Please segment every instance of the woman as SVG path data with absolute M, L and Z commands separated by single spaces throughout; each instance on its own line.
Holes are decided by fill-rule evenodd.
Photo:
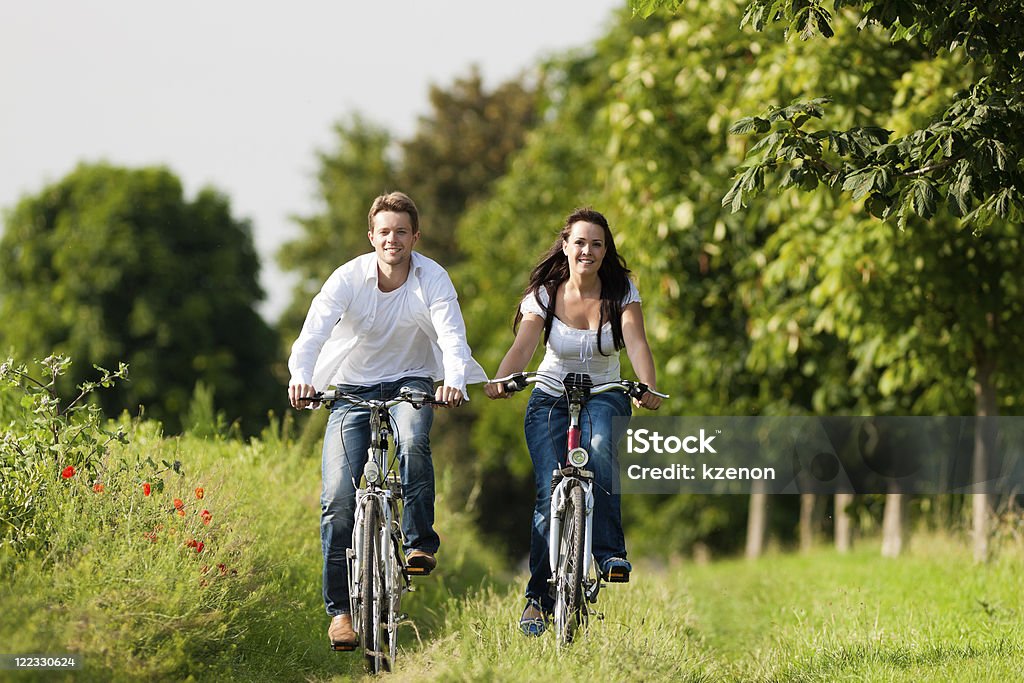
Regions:
M 546 351 L 538 371 L 561 379 L 569 372 L 589 373 L 595 385 L 620 379 L 619 350 L 624 346 L 638 380 L 655 390 L 656 378 L 652 355 L 646 338 L 639 294 L 630 279 L 624 260 L 617 252 L 607 220 L 601 213 L 585 207 L 569 215 L 557 241 L 533 270 L 514 323 L 515 339 L 498 368 L 497 378 L 524 371 L 543 336 Z M 525 434 L 534 467 L 537 496 L 533 519 L 530 560 L 531 576 L 526 589 L 527 603 L 520 620 L 521 631 L 536 637 L 545 630 L 545 618 L 554 608 L 549 589 L 548 535 L 551 473 L 564 461 L 568 414 L 566 398 L 538 384 L 529 399 L 525 419 Z M 590 444 L 590 466 L 595 474 L 593 526 L 593 552 L 601 572 L 607 577 L 613 570 L 620 580 L 627 580 L 632 567 L 627 560 L 621 520 L 619 495 L 612 494 L 614 455 L 612 417 L 631 415 L 630 400 L 623 392 L 607 392 L 590 397 L 581 420 L 583 444 Z M 662 399 L 649 392 L 632 402 L 638 407 L 657 409 Z M 510 395 L 501 384 L 487 384 L 484 391 L 492 400 Z

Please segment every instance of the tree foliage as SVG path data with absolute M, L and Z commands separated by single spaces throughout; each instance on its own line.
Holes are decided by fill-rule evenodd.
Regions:
M 81 165 L 62 180 L 20 201 L 8 216 L 0 247 L 0 344 L 22 358 L 63 354 L 77 359 L 67 375 L 76 386 L 86 381 L 93 365 L 117 368 L 122 361 L 130 367 L 131 382 L 116 385 L 99 397 L 108 415 L 143 405 L 148 413 L 176 431 L 198 380 L 215 389 L 218 405 L 231 419 L 242 418 L 247 429 L 259 428 L 280 392 L 270 371 L 276 356 L 276 339 L 254 308 L 263 295 L 257 282 L 259 264 L 248 223 L 232 217 L 228 200 L 213 189 L 203 189 L 191 202 L 184 198 L 180 181 L 165 168 L 125 169 L 102 164 Z
M 876 122 L 849 128 L 833 128 L 832 101 L 825 90 L 798 94 L 798 101 L 737 120 L 732 132 L 759 138 L 722 203 L 738 212 L 753 194 L 763 191 L 766 179 L 777 179 L 779 186 L 812 190 L 820 184 L 850 192 L 855 199 L 865 199 L 874 215 L 895 221 L 903 229 L 910 214 L 929 219 L 943 208 L 980 230 L 996 219 L 1020 221 L 1024 207 L 1022 176 L 1024 169 L 1024 99 L 1021 88 L 1024 77 L 1024 28 L 1019 20 L 1020 4 L 1010 0 L 983 2 L 896 0 L 757 0 L 748 3 L 741 23 L 761 32 L 774 23 L 785 27 L 785 36 L 834 38 L 837 24 L 856 14 L 859 29 L 881 28 L 891 40 L 915 47 L 923 55 L 943 60 L 949 53 L 963 60 L 970 74 L 959 89 L 946 95 L 916 128 L 896 132 Z M 647 15 L 664 5 L 676 10 L 681 3 L 674 0 L 634 0 L 635 11 Z
M 318 163 L 316 196 L 321 207 L 313 215 L 294 218 L 300 229 L 300 235 L 280 247 L 277 257 L 281 268 L 298 276 L 290 304 L 277 323 L 284 343 L 291 343 L 300 328 L 312 298 L 327 278 L 339 265 L 369 250 L 367 212 L 373 197 L 397 188 L 397 167 L 389 155 L 393 137 L 387 130 L 357 115 L 352 115 L 334 125 L 334 149 L 317 152 Z
M 487 90 L 478 69 L 474 67 L 467 76 L 457 78 L 445 88 L 432 84 L 429 95 L 431 113 L 420 117 L 416 132 L 412 138 L 401 142 L 401 185 L 413 192 L 423 217 L 424 238 L 418 249 L 451 267 L 460 259 L 460 251 L 455 228 L 462 215 L 470 205 L 488 196 L 494 181 L 505 173 L 510 156 L 522 147 L 527 133 L 537 120 L 537 92 L 521 77 L 504 82 L 492 90 Z

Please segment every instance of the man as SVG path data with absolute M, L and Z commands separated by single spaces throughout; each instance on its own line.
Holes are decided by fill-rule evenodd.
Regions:
M 412 249 L 420 238 L 418 212 L 412 200 L 399 191 L 377 197 L 370 208 L 368 238 L 374 250 L 344 264 L 331 275 L 313 300 L 290 357 L 289 400 L 296 409 L 310 405 L 302 399 L 330 386 L 365 398 L 390 399 L 406 388 L 434 393 L 436 399 L 458 407 L 466 398 L 466 384 L 486 381 L 486 374 L 470 353 L 456 291 L 444 268 Z M 369 446 L 368 410 L 339 402 L 329 417 L 322 452 L 321 535 L 323 555 L 323 594 L 327 613 L 332 617 L 328 635 L 334 650 L 353 649 L 356 639 L 350 613 L 346 550 L 351 547 L 355 499 L 354 483 L 360 479 Z M 439 538 L 434 529 L 434 478 L 429 439 L 433 414 L 429 405 L 417 410 L 403 402 L 391 410 L 396 429 L 405 507 L 402 521 L 408 565 L 426 574 L 435 568 Z M 435 379 L 442 383 L 434 390 Z

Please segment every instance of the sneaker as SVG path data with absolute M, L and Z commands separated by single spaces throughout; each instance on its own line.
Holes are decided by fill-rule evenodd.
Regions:
M 407 574 L 420 576 L 429 575 L 436 566 L 437 563 L 434 554 L 425 551 L 417 550 L 411 550 L 407 556 L 405 570 Z
M 546 616 L 541 608 L 540 604 L 536 599 L 528 598 L 526 606 L 519 621 L 519 628 L 526 636 L 537 637 L 543 634 L 546 629 Z
M 357 642 L 357 637 L 352 626 L 352 619 L 350 614 L 341 614 L 333 617 L 328 631 L 329 640 L 334 651 L 351 651 L 355 649 Z
M 621 583 L 629 582 L 630 575 L 632 567 L 628 561 L 622 558 L 617 557 L 613 557 L 606 560 L 602 563 L 602 575 L 605 581 L 612 583 L 622 582 Z

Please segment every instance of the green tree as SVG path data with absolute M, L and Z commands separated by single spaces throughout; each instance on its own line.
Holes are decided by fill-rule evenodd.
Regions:
M 765 172 L 782 179 L 782 186 L 792 184 L 807 189 L 821 183 L 851 192 L 855 199 L 867 197 L 873 214 L 895 219 L 902 228 L 911 214 L 930 219 L 944 203 L 950 213 L 981 229 L 994 219 L 1020 221 L 1024 207 L 1022 186 L 1024 163 L 1024 101 L 1020 85 L 1024 76 L 1024 28 L 1019 20 L 1020 4 L 1009 0 L 986 2 L 888 0 L 883 2 L 757 0 L 749 4 L 743 20 L 759 30 L 772 21 L 785 22 L 788 35 L 831 37 L 840 18 L 859 9 L 860 26 L 876 25 L 889 32 L 893 41 L 903 41 L 940 60 L 949 51 L 973 67 L 970 80 L 935 107 L 919 125 L 896 136 L 877 119 L 869 125 L 845 129 L 819 128 L 815 120 L 824 118 L 831 101 L 821 93 L 811 94 L 812 99 L 739 121 L 735 130 L 765 135 L 739 176 L 727 201 L 737 211 L 747 196 L 762 189 Z
M 280 390 L 271 372 L 276 350 L 275 336 L 254 308 L 263 295 L 258 284 L 259 263 L 248 223 L 232 217 L 228 199 L 209 187 L 189 201 L 184 198 L 180 181 L 166 168 L 125 169 L 103 164 L 82 164 L 62 180 L 22 199 L 8 215 L 0 249 L 0 344 L 22 359 L 60 353 L 77 361 L 68 372 L 69 381 L 78 386 L 95 373 L 90 366 L 117 367 L 122 362 L 128 363 L 131 382 L 120 384 L 100 397 L 108 416 L 144 404 L 147 414 L 163 421 L 169 430 L 177 430 L 198 381 L 214 388 L 218 407 L 231 419 L 242 418 L 246 431 L 255 431 L 264 423 L 268 408 L 281 406 Z
M 428 115 L 420 117 L 416 132 L 412 138 L 401 142 L 402 184 L 413 192 L 423 215 L 424 241 L 418 246 L 426 255 L 440 259 L 449 268 L 459 260 L 460 254 L 455 228 L 467 207 L 487 196 L 494 181 L 506 172 L 509 157 L 522 147 L 527 132 L 535 125 L 537 117 L 537 93 L 522 77 L 509 80 L 488 92 L 478 69 L 475 65 L 467 76 L 457 78 L 445 88 L 432 84 L 429 95 L 431 110 Z
M 367 238 L 368 225 L 367 212 L 373 199 L 385 192 L 397 189 L 397 165 L 391 156 L 392 137 L 389 132 L 357 115 L 353 115 L 334 125 L 335 140 L 333 149 L 318 152 L 317 190 L 316 195 L 321 207 L 313 215 L 294 218 L 300 229 L 300 235 L 282 246 L 276 256 L 283 270 L 298 275 L 291 302 L 277 323 L 283 341 L 289 345 L 300 329 L 312 298 L 332 272 L 339 266 L 357 256 L 372 250 Z

